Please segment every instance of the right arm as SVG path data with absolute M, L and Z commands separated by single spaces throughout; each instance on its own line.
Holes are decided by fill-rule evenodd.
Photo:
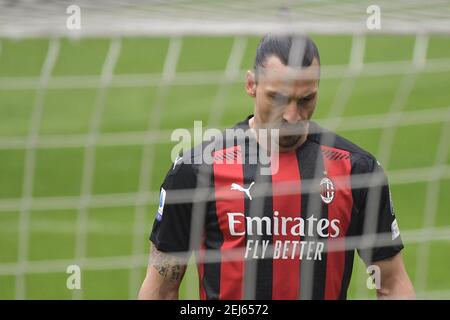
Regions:
M 186 270 L 186 263 L 181 259 L 175 256 L 167 254 L 157 250 L 155 246 L 152 246 L 147 273 L 138 295 L 138 299 L 143 300 L 174 300 L 178 299 L 178 292 L 180 284 Z
M 182 162 L 178 162 L 177 166 L 171 166 L 161 187 L 161 191 L 159 205 L 150 237 L 152 245 L 146 276 L 138 294 L 138 299 L 178 299 L 178 292 L 180 284 L 185 272 L 188 259 L 182 256 L 190 252 L 189 245 L 190 241 L 192 204 L 188 201 L 182 203 L 175 201 L 179 190 L 193 190 L 196 186 L 196 175 L 191 165 L 187 165 Z

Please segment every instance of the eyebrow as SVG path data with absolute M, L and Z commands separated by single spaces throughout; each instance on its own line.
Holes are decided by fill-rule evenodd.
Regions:
M 271 90 L 272 89 L 267 89 L 268 94 L 271 95 L 278 95 L 282 97 L 291 98 L 290 96 L 286 95 L 283 94 L 277 91 Z M 310 92 L 299 98 L 296 98 L 296 100 L 301 99 L 303 99 L 314 95 L 317 94 L 317 90 Z
M 317 90 L 312 92 L 311 92 L 307 94 L 300 98 L 301 99 L 312 97 L 317 94 Z

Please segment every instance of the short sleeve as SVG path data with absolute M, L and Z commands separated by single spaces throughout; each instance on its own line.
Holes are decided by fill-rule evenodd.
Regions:
M 373 237 L 376 246 L 366 248 L 362 247 L 358 250 L 359 254 L 366 264 L 368 264 L 394 256 L 403 249 L 403 244 L 401 238 L 397 220 L 394 211 L 392 198 L 386 175 L 379 162 L 374 159 L 363 159 L 356 164 L 353 174 L 374 174 L 363 180 L 368 181 L 368 186 L 360 189 L 358 195 L 358 227 L 357 234 L 361 236 L 366 236 Z
M 158 250 L 165 252 L 186 252 L 189 250 L 192 208 L 192 203 L 187 201 L 182 203 L 176 195 L 180 195 L 183 190 L 193 190 L 196 186 L 196 177 L 192 165 L 181 163 L 176 163 L 170 168 L 160 189 L 159 203 L 150 237 L 150 239 Z

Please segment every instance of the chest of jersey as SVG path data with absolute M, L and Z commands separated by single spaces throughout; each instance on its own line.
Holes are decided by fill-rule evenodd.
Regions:
M 307 237 L 334 238 L 345 235 L 351 218 L 352 204 L 352 194 L 350 184 L 350 174 L 351 168 L 349 156 L 342 152 L 338 152 L 330 148 L 322 146 L 320 160 L 312 166 L 306 160 L 304 165 L 297 152 L 285 153 L 280 153 L 276 163 L 271 165 L 271 174 L 266 176 L 261 175 L 257 165 L 246 165 L 238 145 L 233 148 L 222 150 L 218 159 L 225 159 L 223 155 L 229 153 L 233 155 L 233 162 L 216 161 L 213 165 L 214 174 L 215 208 L 218 223 L 225 238 L 232 240 L 241 237 L 250 237 L 254 236 L 278 238 L 282 240 L 290 240 Z M 307 148 L 302 151 L 308 152 Z

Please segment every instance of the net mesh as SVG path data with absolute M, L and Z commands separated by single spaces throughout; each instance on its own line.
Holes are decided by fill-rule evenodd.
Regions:
M 426 3 L 422 1 L 379 1 L 375 3 L 368 1 L 336 1 L 332 0 L 312 1 L 236 1 L 186 1 L 182 0 L 164 1 L 76 1 L 20 0 L 22 1 L 2 1 L 2 9 L 0 16 L 2 27 L 0 35 L 7 36 L 28 36 L 71 35 L 66 26 L 66 9 L 75 3 L 81 9 L 83 25 L 78 34 L 83 36 L 142 35 L 214 34 L 260 34 L 270 32 L 300 32 L 334 34 L 338 33 L 345 34 L 359 32 L 366 33 L 366 11 L 369 6 L 375 4 L 383 10 L 383 32 L 413 34 L 418 32 L 439 33 L 448 33 L 450 26 L 448 19 L 450 10 L 448 0 L 433 0 Z
M 0 260 L 0 294 L 7 298 L 49 297 L 68 298 L 135 298 L 147 264 L 148 246 L 146 240 L 158 203 L 160 183 L 170 163 L 170 136 L 174 128 L 192 126 L 192 121 L 201 117 L 208 126 L 224 128 L 245 117 L 241 109 L 251 102 L 238 98 L 245 93 L 238 90 L 250 65 L 258 35 L 268 32 L 312 32 L 323 55 L 322 94 L 317 117 L 321 124 L 361 143 L 380 159 L 387 171 L 406 248 L 405 259 L 419 298 L 450 298 L 450 284 L 444 276 L 449 260 L 450 225 L 446 213 L 449 205 L 445 195 L 449 187 L 450 171 L 449 163 L 450 109 L 445 86 L 450 76 L 449 1 L 420 2 L 412 1 L 380 2 L 383 35 L 370 35 L 366 25 L 368 1 L 304 1 L 300 4 L 290 1 L 168 1 L 78 1 L 81 12 L 81 30 L 69 30 L 66 25 L 68 1 L 2 1 L 0 13 L 0 111 L 5 122 L 0 139 L 2 180 L 0 198 L 1 235 L 3 244 Z M 366 269 L 357 263 L 350 296 L 362 299 L 374 294 L 366 289 Z M 74 263 L 83 269 L 83 289 L 71 291 L 65 288 L 66 268 Z M 197 279 L 192 264 L 183 282 L 182 297 L 197 297 Z M 147 60 L 132 53 L 149 50 L 156 61 L 150 66 L 144 66 Z M 192 98 L 194 110 L 183 114 L 176 107 Z M 199 198 L 202 190 L 184 190 L 178 197 Z M 381 100 L 370 108 L 371 91 Z M 204 43 L 209 44 L 215 58 L 204 52 Z M 327 52 L 342 49 L 341 60 Z M 367 110 L 361 110 L 360 103 L 368 104 Z M 355 246 L 365 239 L 354 239 Z

